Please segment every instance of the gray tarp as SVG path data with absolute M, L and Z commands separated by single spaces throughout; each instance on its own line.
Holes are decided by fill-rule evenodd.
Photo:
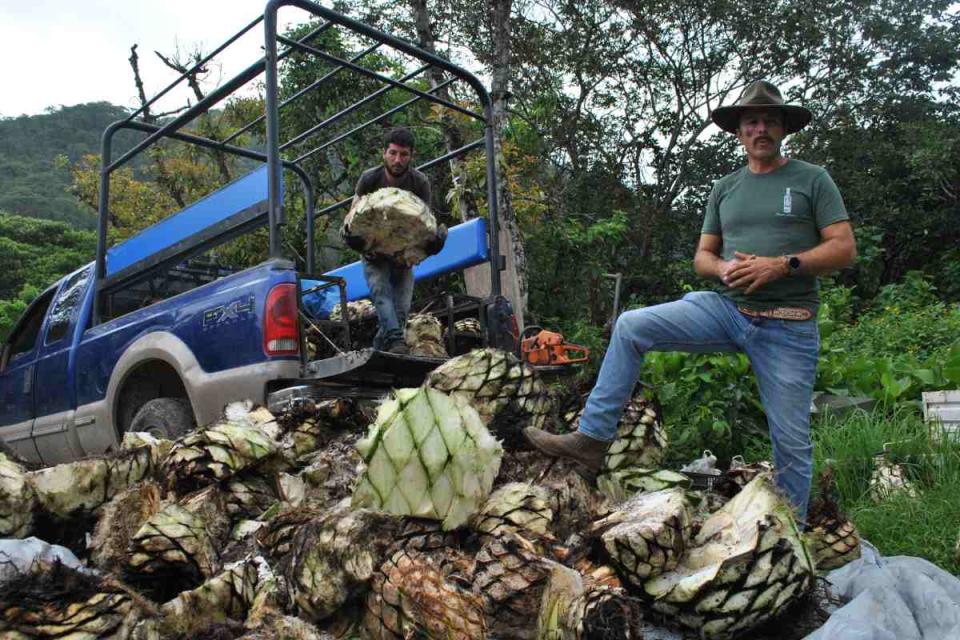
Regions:
M 883 557 L 870 545 L 864 542 L 862 558 L 827 575 L 834 595 L 850 601 L 844 606 L 836 610 L 822 627 L 808 636 L 805 640 L 960 640 L 960 579 L 924 559 L 909 557 Z
M 31 537 L 24 539 L 0 539 L 0 588 L 7 582 L 27 573 L 41 565 L 60 561 L 63 565 L 83 571 L 92 572 L 93 570 L 85 568 L 72 552 L 67 548 L 57 545 L 51 545 L 35 537 Z

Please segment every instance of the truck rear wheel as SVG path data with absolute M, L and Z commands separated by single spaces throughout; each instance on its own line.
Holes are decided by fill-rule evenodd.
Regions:
M 148 401 L 138 410 L 133 419 L 128 430 L 132 432 L 148 432 L 157 437 L 168 439 L 175 439 L 193 428 L 196 423 L 189 401 L 184 398 L 157 398 Z

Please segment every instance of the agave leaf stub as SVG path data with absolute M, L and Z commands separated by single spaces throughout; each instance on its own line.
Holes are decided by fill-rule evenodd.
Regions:
M 845 518 L 826 520 L 812 526 L 806 535 L 810 547 L 810 551 L 818 571 L 826 571 L 839 568 L 861 557 L 860 536 L 854 524 L 849 519 Z
M 444 345 L 442 324 L 436 317 L 430 314 L 412 314 L 407 322 L 404 339 L 410 350 L 410 354 L 416 356 L 440 358 L 447 358 L 448 354 Z
M 235 476 L 225 483 L 227 511 L 232 518 L 257 518 L 279 499 L 276 487 L 280 482 L 279 478 L 272 478 L 257 474 L 246 473 Z
M 143 524 L 161 508 L 161 488 L 156 482 L 148 481 L 132 487 L 120 493 L 103 506 L 88 547 L 91 551 L 91 559 L 96 566 L 106 571 L 117 571 L 122 567 L 126 559 L 130 541 Z
M 173 484 L 186 483 L 203 485 L 228 479 L 242 471 L 259 463 L 277 452 L 278 445 L 259 424 L 249 417 L 234 419 L 223 418 L 212 426 L 196 430 L 177 440 L 164 462 L 164 471 Z
M 493 433 L 503 440 L 507 447 L 514 448 L 523 442 L 522 429 L 527 426 L 542 428 L 552 409 L 553 400 L 549 392 L 531 368 L 510 353 L 494 349 L 476 349 L 466 354 L 449 360 L 428 375 L 426 386 L 466 398 L 477 411 Z
M 294 539 L 299 530 L 307 523 L 325 516 L 327 512 L 316 509 L 306 508 L 295 508 L 282 511 L 272 517 L 256 535 L 258 544 L 266 553 L 272 562 L 283 562 L 285 557 L 293 550 Z
M 476 411 L 465 401 L 427 387 L 416 389 L 399 389 L 382 407 L 366 438 L 357 443 L 357 448 L 367 465 L 353 494 L 353 506 L 386 510 L 390 513 L 442 520 L 444 529 L 449 530 L 464 524 L 489 494 L 500 465 L 502 448 L 482 423 Z
M 601 473 L 607 473 L 630 467 L 657 469 L 663 462 L 668 444 L 667 433 L 662 423 L 660 409 L 655 401 L 647 397 L 642 389 L 631 397 L 625 406 L 618 425 L 616 437 L 607 450 L 603 463 Z M 578 430 L 583 410 L 579 409 L 570 423 L 570 431 Z
M 150 447 L 152 456 L 152 463 L 155 468 L 159 468 L 164 458 L 167 456 L 173 445 L 173 441 L 166 439 L 157 437 L 147 432 L 126 432 L 123 436 L 121 444 L 121 449 L 134 449 L 145 446 Z
M 727 638 L 746 632 L 774 616 L 812 587 L 814 567 L 794 519 L 791 506 L 774 488 L 771 474 L 763 473 L 752 481 L 739 493 L 706 521 L 676 569 L 650 579 L 644 585 L 644 592 L 653 602 L 653 608 L 698 631 L 703 638 Z
M 248 622 L 245 627 L 248 631 L 243 635 L 236 638 L 236 640 L 330 640 L 334 636 L 297 617 L 280 613 L 276 613 L 264 617 L 259 624 L 253 625 Z
M 65 519 L 75 513 L 93 511 L 122 491 L 148 477 L 153 472 L 152 453 L 150 447 L 140 447 L 135 449 L 122 450 L 114 454 L 89 458 L 29 472 L 27 476 L 41 507 L 55 518 Z
M 8 458 L 0 451 L 0 537 L 24 538 L 29 534 L 33 521 L 32 517 L 35 499 L 25 469 L 16 462 Z
M 504 484 L 496 489 L 485 502 L 480 510 L 471 520 L 474 529 L 483 534 L 497 536 L 507 533 L 512 533 L 528 536 L 532 534 L 537 537 L 551 537 L 550 529 L 553 519 L 553 512 L 550 506 L 550 493 L 544 486 L 517 482 Z
M 614 564 L 632 585 L 642 588 L 646 579 L 676 568 L 687 546 L 691 523 L 691 513 L 683 489 L 676 488 L 635 496 L 619 506 L 617 511 L 594 524 L 594 533 L 599 535 L 604 548 Z
M 506 535 L 492 538 L 477 553 L 471 582 L 473 592 L 483 599 L 487 625 L 492 637 L 519 638 L 534 638 L 536 634 L 536 625 L 542 597 L 551 569 L 551 564 L 535 553 L 529 543 L 517 536 Z
M 330 443 L 321 450 L 301 460 L 306 466 L 295 476 L 303 483 L 304 503 L 318 507 L 328 506 L 350 497 L 357 478 L 364 465 L 355 445 L 359 434 L 348 434 Z M 289 502 L 286 492 L 281 491 L 284 502 Z
M 536 640 L 641 640 L 638 625 L 641 614 L 636 603 L 631 601 L 621 588 L 602 585 L 572 569 L 556 563 L 551 563 L 552 569 L 542 597 L 537 625 Z
M 167 503 L 144 523 L 132 538 L 125 570 L 127 578 L 147 588 L 157 588 L 163 594 L 189 588 L 213 576 L 221 568 L 219 551 L 229 535 L 230 524 L 224 497 L 217 487 L 213 486 L 185 497 L 178 502 Z
M 347 302 L 347 319 L 350 323 L 375 319 L 376 315 L 376 310 L 372 302 L 368 299 Z M 341 304 L 337 302 L 334 306 L 329 316 L 329 320 L 335 322 L 340 322 L 343 318 L 343 314 Z
M 918 491 L 915 485 L 909 478 L 901 465 L 892 462 L 883 454 L 875 456 L 875 467 L 869 482 L 869 496 L 877 503 L 881 503 L 893 495 L 901 494 L 914 499 L 918 496 Z
M 400 640 L 417 637 L 451 640 L 482 640 L 487 636 L 481 598 L 460 588 L 445 576 L 440 566 L 425 554 L 405 549 L 398 549 L 376 570 L 367 597 L 363 626 L 366 636 L 378 640 Z
M 691 486 L 691 480 L 686 475 L 666 469 L 648 469 L 637 467 L 624 467 L 616 470 L 600 474 L 597 478 L 597 486 L 600 491 L 615 503 L 626 500 L 639 493 L 655 492 L 674 487 L 687 487 Z
M 162 634 L 168 634 L 177 637 L 201 632 L 217 624 L 223 624 L 230 620 L 242 623 L 255 598 L 258 576 L 256 564 L 251 561 L 242 561 L 230 565 L 195 589 L 182 592 L 175 598 L 161 606 L 161 620 L 159 627 Z
M 346 508 L 339 508 L 298 526 L 289 542 L 289 551 L 281 557 L 277 565 L 287 582 L 290 597 L 305 619 L 319 621 L 332 616 L 347 600 L 363 591 L 374 571 L 383 561 L 400 528 L 401 520 L 393 516 L 364 509 L 352 511 Z M 281 531 L 274 530 L 259 538 L 266 541 L 273 534 L 282 540 Z
M 124 640 L 130 638 L 135 625 L 150 612 L 143 600 L 115 581 L 103 579 L 89 572 L 82 572 L 56 562 L 47 566 L 39 567 L 0 588 L 0 636 L 14 640 L 21 638 L 74 638 L 78 639 L 109 638 Z

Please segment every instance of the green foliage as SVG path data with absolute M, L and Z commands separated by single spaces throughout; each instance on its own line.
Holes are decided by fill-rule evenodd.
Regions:
M 950 388 L 960 385 L 960 308 L 939 302 L 929 280 L 918 272 L 911 272 L 902 282 L 885 286 L 855 323 L 851 323 L 851 289 L 844 287 L 826 288 L 819 320 L 822 340 L 817 389 L 831 393 L 870 396 L 887 402 L 918 401 L 922 391 Z
M 94 229 L 96 216 L 67 192 L 71 182 L 69 164 L 78 161 L 84 154 L 98 152 L 103 129 L 111 122 L 127 116 L 126 109 L 103 102 L 53 108 L 41 115 L 0 118 L 0 210 L 19 215 L 61 221 L 78 228 Z M 114 148 L 116 153 L 127 149 L 131 139 L 130 135 L 120 134 Z
M 899 309 L 891 306 L 888 312 L 865 316 L 856 324 L 838 332 L 831 336 L 830 347 L 840 349 L 848 355 L 869 355 L 875 357 L 912 357 L 920 361 L 939 355 L 960 338 L 960 309 L 937 302 L 915 309 Z
M 0 343 L 4 340 L 28 304 L 45 289 L 63 276 L 93 259 L 96 241 L 95 232 L 76 230 L 63 223 L 0 213 Z
M 681 282 L 691 279 L 689 266 L 702 220 L 703 205 L 711 182 L 741 163 L 733 137 L 716 133 L 705 116 L 706 109 L 733 102 L 745 82 L 761 76 L 788 89 L 788 99 L 808 104 L 816 115 L 809 129 L 788 140 L 790 156 L 825 164 L 836 177 L 854 221 L 861 247 L 859 266 L 840 279 L 866 299 L 910 269 L 923 268 L 958 240 L 956 224 L 958 173 L 954 94 L 937 90 L 933 78 L 950 78 L 957 66 L 958 16 L 940 0 L 912 0 L 905 5 L 847 2 L 800 6 L 794 3 L 732 5 L 725 1 L 635 4 L 591 2 L 515 5 L 513 63 L 518 70 L 513 89 L 511 140 L 541 160 L 542 170 L 531 174 L 523 191 L 541 195 L 551 212 L 542 224 L 525 228 L 530 265 L 531 306 L 581 294 L 592 284 L 565 272 L 564 262 L 575 262 L 555 235 L 570 217 L 596 223 L 618 210 L 627 212 L 626 229 L 603 268 L 627 275 L 625 297 L 635 296 L 647 303 L 676 297 Z M 741 16 L 747 14 L 759 16 L 747 26 Z M 483 35 L 464 35 L 471 44 Z
M 870 310 L 855 321 L 853 289 L 841 285 L 825 287 L 819 320 L 822 344 L 815 391 L 835 394 L 871 396 L 891 406 L 901 402 L 916 406 L 923 391 L 960 387 L 960 309 L 937 302 L 929 281 L 920 274 L 913 274 L 900 283 L 887 286 Z M 688 461 L 707 448 L 725 460 L 739 453 L 755 459 L 764 455 L 768 446 L 766 421 L 749 361 L 745 355 L 671 353 L 647 353 L 641 378 L 653 386 L 664 407 L 665 421 L 671 437 L 671 457 L 676 461 Z M 587 329 L 579 327 L 578 335 L 589 335 Z M 603 351 L 593 350 L 593 358 Z
M 944 299 L 960 304 L 960 247 L 946 250 L 930 267 L 934 275 L 934 280 L 938 283 L 938 287 Z
M 6 300 L 0 301 L 0 342 L 5 341 L 7 337 L 32 300 L 41 292 L 34 287 L 28 285 L 23 288 L 18 296 L 11 300 Z
M 923 557 L 952 572 L 960 571 L 960 560 L 954 554 L 960 510 L 956 497 L 960 489 L 960 447 L 954 442 L 931 438 L 928 427 L 913 409 L 895 406 L 892 410 L 881 408 L 870 413 L 855 411 L 839 418 L 829 415 L 814 425 L 815 465 L 818 471 L 828 464 L 834 471 L 841 507 L 853 520 L 863 536 L 887 555 L 907 555 Z M 918 497 L 894 496 L 878 504 L 867 495 L 876 455 L 885 450 L 890 461 L 901 465 L 918 490 Z
M 656 394 L 664 408 L 664 421 L 670 437 L 670 458 L 676 462 L 686 462 L 699 456 L 704 449 L 709 449 L 722 460 L 727 461 L 735 455 L 750 456 L 752 452 L 765 448 L 764 440 L 767 429 L 755 381 L 747 357 L 742 354 L 692 354 L 673 352 L 647 353 L 641 378 L 654 386 Z
M 876 398 L 887 402 L 918 401 L 922 391 L 954 388 L 960 384 L 960 341 L 925 360 L 920 360 L 910 355 L 896 356 L 850 355 L 839 349 L 834 349 L 822 355 L 818 372 L 817 389 L 840 395 L 861 395 Z
M 94 232 L 72 229 L 64 223 L 4 214 L 0 213 L 0 300 L 8 300 L 20 294 L 26 284 L 42 290 L 70 271 L 93 260 L 96 241 Z
M 917 310 L 937 302 L 936 288 L 922 272 L 916 271 L 909 271 L 901 282 L 893 283 L 884 286 L 872 302 L 872 309 L 878 312 L 893 313 Z
M 884 284 L 901 280 L 910 270 L 924 270 L 941 277 L 946 274 L 935 266 L 940 256 L 960 244 L 960 229 L 956 224 L 960 191 L 960 136 L 957 125 L 956 105 L 904 101 L 874 106 L 858 118 L 846 114 L 818 132 L 815 140 L 802 133 L 791 144 L 796 146 L 799 157 L 826 165 L 840 188 L 855 225 L 864 229 L 856 235 L 861 256 L 855 269 L 842 276 L 844 284 L 857 284 L 860 297 L 871 299 Z M 938 277 L 937 284 L 946 284 L 947 280 Z
M 571 217 L 550 225 L 554 233 L 530 235 L 527 245 L 530 257 L 530 274 L 539 274 L 531 279 L 531 306 L 534 311 L 547 317 L 556 318 L 568 317 L 572 308 L 581 310 L 580 319 L 602 327 L 612 312 L 613 294 L 612 283 L 603 276 L 616 262 L 616 255 L 621 251 L 627 231 L 627 213 L 621 210 L 614 210 L 609 216 L 592 219 L 586 216 Z M 566 290 L 566 295 L 556 295 L 558 290 Z

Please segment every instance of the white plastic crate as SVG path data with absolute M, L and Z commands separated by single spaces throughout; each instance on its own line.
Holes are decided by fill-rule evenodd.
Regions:
M 939 437 L 941 433 L 951 439 L 960 441 L 960 390 L 951 390 L 947 391 L 923 392 L 922 396 L 924 420 L 931 423 L 931 428 L 935 437 Z

